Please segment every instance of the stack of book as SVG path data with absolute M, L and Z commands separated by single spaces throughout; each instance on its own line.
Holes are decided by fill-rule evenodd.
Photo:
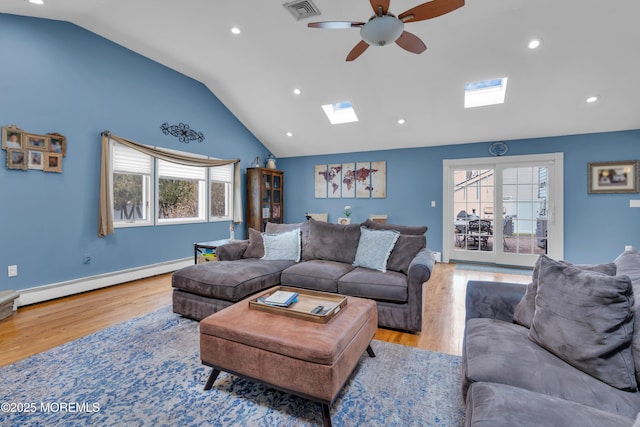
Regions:
M 287 307 L 293 303 L 297 301 L 298 294 L 297 292 L 283 291 L 277 291 L 265 298 L 262 302 L 269 305 L 283 307 Z

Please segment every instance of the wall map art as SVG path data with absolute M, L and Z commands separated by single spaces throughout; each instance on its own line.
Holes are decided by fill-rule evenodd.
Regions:
M 386 161 L 378 161 L 376 162 L 362 162 L 329 164 L 315 165 L 314 170 L 314 189 L 316 198 L 386 198 Z

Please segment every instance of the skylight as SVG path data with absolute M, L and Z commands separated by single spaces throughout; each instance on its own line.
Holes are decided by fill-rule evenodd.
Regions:
M 465 84 L 465 103 L 464 107 L 467 108 L 500 104 L 504 103 L 507 85 L 507 77 L 502 78 L 473 82 Z
M 329 120 L 333 125 L 353 122 L 359 121 L 351 103 L 347 101 L 338 103 L 322 105 L 322 107 Z

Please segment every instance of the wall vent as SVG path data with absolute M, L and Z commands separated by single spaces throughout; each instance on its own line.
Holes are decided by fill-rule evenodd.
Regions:
M 321 13 L 315 4 L 310 0 L 298 0 L 286 3 L 283 6 L 293 15 L 296 20 L 300 20 L 320 15 Z

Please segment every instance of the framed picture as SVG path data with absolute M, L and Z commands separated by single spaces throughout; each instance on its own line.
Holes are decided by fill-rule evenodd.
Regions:
M 7 126 L 2 128 L 2 149 L 6 150 L 11 148 L 18 149 L 23 149 L 23 134 L 21 130 L 13 126 Z
M 28 150 L 28 168 L 31 169 L 43 170 L 44 160 L 44 152 L 36 150 Z
M 58 153 L 44 152 L 44 159 L 43 170 L 47 172 L 57 172 L 62 173 L 62 154 Z
M 594 162 L 588 164 L 588 193 L 600 194 L 605 193 L 638 193 L 638 160 L 632 160 L 630 161 Z
M 351 219 L 347 217 L 339 217 L 338 220 L 338 224 L 342 224 L 344 225 L 349 224 L 351 223 Z
M 6 153 L 7 159 L 7 168 L 10 169 L 27 170 L 28 168 L 27 150 L 9 148 Z
M 24 149 L 45 151 L 48 150 L 49 144 L 49 137 L 40 135 L 30 134 L 26 134 L 26 145 Z
M 47 151 L 55 153 L 60 153 L 64 156 L 66 156 L 66 137 L 57 133 L 50 133 L 46 135 L 48 135 L 49 139 L 49 144 L 47 148 Z

